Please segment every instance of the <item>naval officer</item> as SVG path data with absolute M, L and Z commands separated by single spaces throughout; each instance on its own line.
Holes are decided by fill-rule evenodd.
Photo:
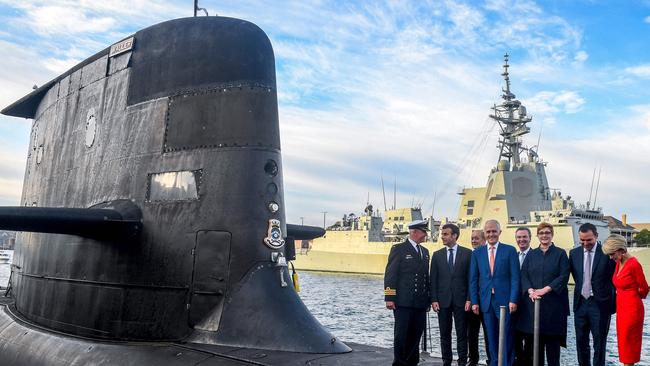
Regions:
M 427 249 L 419 244 L 425 240 L 427 233 L 427 221 L 419 220 L 408 224 L 409 234 L 407 240 L 392 247 L 389 255 L 384 278 L 384 294 L 387 309 L 393 310 L 395 320 L 394 333 L 394 358 L 393 365 L 417 365 L 419 361 L 419 344 L 426 322 L 426 313 L 430 308 L 429 285 L 429 253 Z

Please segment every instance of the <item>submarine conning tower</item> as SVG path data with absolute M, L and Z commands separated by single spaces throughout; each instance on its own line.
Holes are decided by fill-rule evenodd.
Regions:
M 10 283 L 14 314 L 24 321 L 74 336 L 125 341 L 180 341 L 299 352 L 338 353 L 351 350 L 331 335 L 312 316 L 293 289 L 286 265 L 286 231 L 274 56 L 270 40 L 256 25 L 242 20 L 223 17 L 195 17 L 168 21 L 146 28 L 100 52 L 3 110 L 3 114 L 34 119 L 20 207 L 0 209 L 0 227 L 27 230 L 18 236 Z

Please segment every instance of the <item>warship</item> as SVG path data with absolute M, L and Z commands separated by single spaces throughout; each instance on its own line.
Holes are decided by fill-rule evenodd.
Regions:
M 286 224 L 274 55 L 270 40 L 260 28 L 244 20 L 216 16 L 197 17 L 196 0 L 194 17 L 171 20 L 141 30 L 90 57 L 1 111 L 5 115 L 33 119 L 30 142 L 20 207 L 0 207 L 0 229 L 18 231 L 9 283 L 0 300 L 0 365 L 366 365 L 389 364 L 393 351 L 343 342 L 326 330 L 307 309 L 294 288 L 287 264 L 294 256 L 293 240 L 308 240 L 325 234 L 321 228 Z
M 533 121 L 525 106 L 512 93 L 509 72 L 509 56 L 505 54 L 502 75 L 504 79 L 500 104 L 495 104 L 489 116 L 500 128 L 498 146 L 499 153 L 496 165 L 491 170 L 485 187 L 463 188 L 459 194 L 461 196 L 457 219 L 452 221 L 445 219 L 435 222 L 429 217 L 432 234 L 424 244 L 430 250 L 438 250 L 443 244 L 435 237 L 436 229 L 448 222 L 457 224 L 461 230 L 459 244 L 471 248 L 469 241 L 472 230 L 481 229 L 487 219 L 499 220 L 502 229 L 501 240 L 507 243 L 514 243 L 516 228 L 527 227 L 534 233 L 538 223 L 547 222 L 554 226 L 554 243 L 567 251 L 579 244 L 578 229 L 581 224 L 589 222 L 596 226 L 601 241 L 611 233 L 601 208 L 595 207 L 590 203 L 578 205 L 568 196 L 564 196 L 560 191 L 549 188 L 545 169 L 548 164 L 539 157 L 536 147 L 524 146 L 523 137 L 531 131 L 527 125 Z M 328 229 L 323 237 L 296 243 L 297 251 L 296 268 L 307 270 L 375 274 L 383 274 L 389 252 L 395 238 L 389 234 L 412 220 L 423 219 L 420 209 L 405 208 L 385 211 L 384 218 L 367 210 L 360 216 L 355 218 L 354 224 L 343 225 L 339 223 Z M 634 253 L 644 265 L 650 262 L 650 250 L 631 248 Z M 537 240 L 533 234 L 532 246 L 536 245 Z

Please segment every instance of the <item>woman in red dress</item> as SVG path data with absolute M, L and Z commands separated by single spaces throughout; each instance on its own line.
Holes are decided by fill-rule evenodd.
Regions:
M 635 257 L 631 256 L 627 251 L 625 238 L 619 235 L 613 234 L 606 239 L 603 245 L 603 252 L 617 262 L 612 281 L 616 289 L 616 304 L 617 310 L 616 325 L 620 363 L 627 365 L 633 365 L 640 361 L 640 357 L 644 315 L 644 306 L 642 301 L 650 291 L 641 266 Z

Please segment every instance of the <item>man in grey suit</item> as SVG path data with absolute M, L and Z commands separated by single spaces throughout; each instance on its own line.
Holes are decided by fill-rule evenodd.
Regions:
M 458 366 L 465 366 L 467 362 L 467 313 L 470 309 L 470 304 L 468 290 L 468 277 L 472 251 L 470 249 L 459 246 L 456 242 L 460 233 L 459 228 L 453 224 L 444 224 L 441 230 L 441 237 L 445 247 L 435 252 L 432 256 L 430 271 L 432 309 L 437 312 L 440 332 L 443 365 L 450 366 L 453 360 L 451 341 L 452 324 L 455 323 L 458 357 Z
M 605 362 L 605 352 L 607 336 L 609 331 L 611 316 L 616 310 L 615 290 L 612 284 L 612 278 L 615 268 L 615 262 L 603 254 L 601 246 L 597 241 L 598 235 L 595 225 L 586 223 L 579 227 L 579 235 L 581 246 L 575 248 L 570 251 L 569 259 L 570 271 L 575 281 L 573 307 L 578 357 L 579 366 L 590 366 L 590 332 L 593 338 L 593 345 L 594 349 L 593 366 L 603 366 Z

